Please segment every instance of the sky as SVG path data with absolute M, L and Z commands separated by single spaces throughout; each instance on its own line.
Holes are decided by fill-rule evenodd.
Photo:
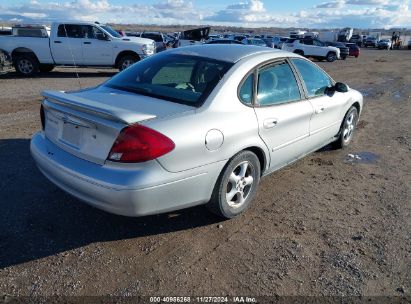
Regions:
M 178 24 L 203 25 L 218 25 L 255 27 L 337 28 L 343 27 L 366 28 L 383 28 L 404 27 L 411 28 L 411 13 L 408 0 L 305 0 L 172 0 L 10 0 L 0 0 L 0 20 L 16 22 L 46 22 L 64 20 L 82 20 L 114 23 L 155 24 L 161 25 Z

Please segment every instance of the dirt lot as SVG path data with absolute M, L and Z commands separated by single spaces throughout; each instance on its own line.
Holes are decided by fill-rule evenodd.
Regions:
M 342 81 L 364 93 L 365 107 L 352 145 L 344 151 L 325 148 L 262 180 L 256 200 L 250 210 L 238 218 L 223 222 L 208 213 L 203 206 L 169 214 L 139 218 L 129 218 L 108 214 L 88 206 L 58 189 L 39 173 L 29 154 L 30 136 L 40 128 L 39 116 L 40 92 L 45 89 L 64 90 L 79 88 L 73 69 L 59 69 L 34 79 L 21 79 L 12 73 L 0 77 L 0 294 L 32 296 L 71 295 L 195 295 L 208 296 L 215 295 L 384 296 L 411 297 L 411 51 L 389 51 L 363 50 L 360 59 L 351 58 L 334 63 L 319 63 L 337 80 Z M 79 71 L 82 87 L 97 85 L 112 75 L 116 71 L 85 69 Z

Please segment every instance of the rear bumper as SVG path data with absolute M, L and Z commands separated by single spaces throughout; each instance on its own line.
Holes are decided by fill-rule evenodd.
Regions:
M 88 204 L 111 213 L 128 216 L 140 216 L 165 212 L 184 208 L 204 203 L 210 199 L 213 188 L 220 172 L 224 166 L 224 162 L 216 163 L 178 173 L 167 172 L 156 160 L 140 164 L 128 164 L 108 163 L 100 165 L 78 158 L 62 150 L 46 138 L 42 131 L 33 136 L 30 147 L 31 153 L 40 171 L 52 182 L 60 188 Z

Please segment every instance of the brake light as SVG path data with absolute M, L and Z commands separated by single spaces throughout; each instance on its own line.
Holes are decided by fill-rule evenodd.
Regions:
M 144 126 L 136 124 L 136 125 L 129 126 L 123 129 L 119 135 L 110 151 L 108 159 L 112 161 L 134 163 L 143 162 L 155 159 L 172 151 L 176 147 L 173 141 L 164 135 L 154 130 Z

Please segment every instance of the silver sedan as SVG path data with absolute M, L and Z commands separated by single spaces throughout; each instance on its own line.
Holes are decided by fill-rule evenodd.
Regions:
M 225 218 L 232 218 L 247 209 L 255 197 L 260 178 L 293 162 L 329 143 L 341 149 L 350 143 L 363 105 L 363 95 L 344 84 L 335 81 L 317 65 L 298 55 L 283 51 L 251 46 L 233 45 L 200 45 L 170 50 L 140 61 L 97 87 L 75 92 L 43 92 L 44 98 L 41 108 L 42 130 L 33 136 L 31 143 L 31 153 L 39 168 L 48 179 L 65 191 L 93 206 L 116 214 L 138 216 L 160 213 L 206 203 L 211 211 Z

